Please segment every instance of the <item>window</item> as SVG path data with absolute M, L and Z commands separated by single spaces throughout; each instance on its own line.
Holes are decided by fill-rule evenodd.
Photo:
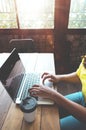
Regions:
M 50 29 L 54 28 L 54 12 L 55 0 L 0 0 L 0 28 L 4 28 L 4 29 L 8 28 L 12 28 L 29 29 Z
M 77 28 L 81 29 L 86 28 L 86 0 L 71 0 L 70 10 L 69 17 L 69 23 L 68 28 Z
M 17 28 L 18 27 L 17 24 L 16 13 L 14 0 L 0 0 L 0 28 Z

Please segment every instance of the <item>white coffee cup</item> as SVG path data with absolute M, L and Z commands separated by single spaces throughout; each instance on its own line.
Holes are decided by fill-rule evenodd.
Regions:
M 35 98 L 31 97 L 28 97 L 22 101 L 20 105 L 20 108 L 22 111 L 23 112 L 25 121 L 29 122 L 30 123 L 34 121 L 36 116 L 36 112 L 37 102 Z

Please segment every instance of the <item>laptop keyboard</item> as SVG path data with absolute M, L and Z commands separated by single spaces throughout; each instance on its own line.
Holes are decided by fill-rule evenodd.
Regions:
M 27 96 L 30 96 L 30 93 L 28 91 L 29 88 L 31 88 L 34 84 L 40 84 L 40 74 L 37 73 L 35 74 L 35 73 L 24 74 L 24 76 L 22 82 L 21 82 L 21 86 L 19 90 L 18 95 L 17 96 L 21 95 L 21 100 L 26 98 Z M 23 89 L 22 93 L 21 93 L 21 89 Z M 24 89 L 23 88 L 24 88 Z

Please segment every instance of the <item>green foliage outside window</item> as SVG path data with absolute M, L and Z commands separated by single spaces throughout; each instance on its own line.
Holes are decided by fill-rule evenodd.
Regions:
M 71 0 L 70 10 L 69 17 L 69 23 L 68 28 L 80 28 L 81 29 L 86 28 L 86 0 Z

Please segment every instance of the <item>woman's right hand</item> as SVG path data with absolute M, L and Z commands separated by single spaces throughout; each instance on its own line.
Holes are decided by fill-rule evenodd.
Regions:
M 59 75 L 56 75 L 45 72 L 46 73 L 43 73 L 41 77 L 42 79 L 43 84 L 45 83 L 43 82 L 47 79 L 51 82 L 56 83 L 60 81 L 60 79 Z

